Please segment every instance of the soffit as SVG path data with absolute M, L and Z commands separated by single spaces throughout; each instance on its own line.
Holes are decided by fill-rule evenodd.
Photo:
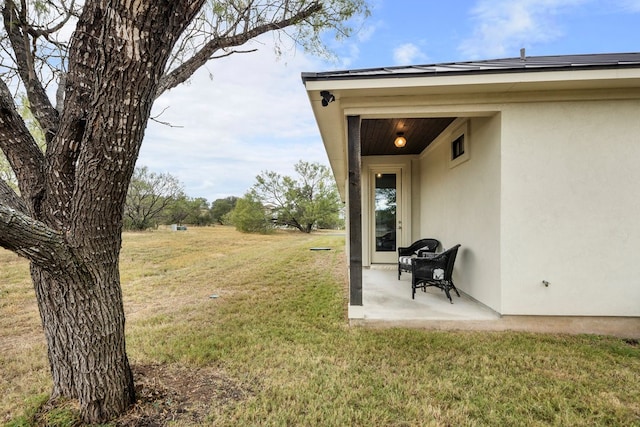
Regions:
M 454 121 L 456 117 L 445 117 L 443 118 L 402 118 L 380 119 L 363 119 L 361 123 L 361 156 L 400 155 L 412 155 L 419 154 L 432 142 Z M 398 132 L 402 132 L 407 140 L 405 147 L 399 148 L 394 145 L 394 141 L 397 136 Z

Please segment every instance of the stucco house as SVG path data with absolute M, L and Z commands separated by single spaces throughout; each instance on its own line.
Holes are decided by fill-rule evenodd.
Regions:
M 461 243 L 453 275 L 457 288 L 502 316 L 567 316 L 605 320 L 625 319 L 640 328 L 640 114 L 640 53 L 526 57 L 524 50 L 519 57 L 494 60 L 307 73 L 301 75 L 342 197 L 347 206 L 347 251 L 349 259 L 350 318 L 362 316 L 362 268 L 397 262 L 396 248 L 425 237 L 440 239 L 444 249 Z M 407 143 L 399 148 L 393 141 L 400 135 Z

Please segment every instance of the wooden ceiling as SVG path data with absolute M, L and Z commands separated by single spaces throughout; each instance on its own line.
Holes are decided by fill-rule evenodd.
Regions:
M 423 118 L 401 119 L 363 119 L 361 126 L 361 140 L 362 144 L 361 151 L 361 156 L 396 155 L 419 154 L 456 119 L 448 116 L 447 118 Z M 407 142 L 406 146 L 402 148 L 395 147 L 394 142 L 398 132 L 403 132 Z

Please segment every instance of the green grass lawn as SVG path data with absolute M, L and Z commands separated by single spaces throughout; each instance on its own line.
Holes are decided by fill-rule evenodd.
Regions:
M 346 318 L 346 273 L 343 237 L 327 234 L 278 233 L 271 235 L 244 235 L 224 226 L 176 232 L 125 233 L 121 259 L 121 276 L 127 316 L 128 351 L 133 366 L 165 373 L 144 384 L 176 385 L 153 403 L 171 408 L 171 401 L 185 397 L 183 408 L 167 425 L 386 426 L 533 425 L 584 426 L 640 426 L 640 348 L 636 342 L 609 337 L 531 334 L 508 332 L 459 332 L 425 331 L 400 328 L 386 329 L 349 328 Z M 44 402 L 50 386 L 45 350 L 25 261 L 0 250 L 0 387 L 1 391 L 0 422 L 30 426 L 34 410 Z M 52 425 L 73 425 L 73 405 L 66 410 L 71 415 L 49 418 Z M 309 251 L 314 246 L 330 247 L 332 251 Z

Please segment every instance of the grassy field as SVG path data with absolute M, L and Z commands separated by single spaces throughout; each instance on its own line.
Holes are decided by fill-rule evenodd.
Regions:
M 277 233 L 269 236 L 240 234 L 231 228 L 215 227 L 176 232 L 164 231 L 125 234 L 121 260 L 121 275 L 127 315 L 128 352 L 136 375 L 141 402 L 127 415 L 112 425 L 155 425 L 396 426 L 521 425 L 594 426 L 640 426 L 640 348 L 637 342 L 608 337 L 549 335 L 504 332 L 492 333 L 425 331 L 397 328 L 385 330 L 349 327 L 346 320 L 346 285 L 343 237 L 327 234 Z M 26 262 L 0 249 L 0 422 L 11 426 L 76 424 L 72 401 L 42 410 L 50 386 L 45 349 Z M 314 246 L 331 247 L 332 251 L 309 251 Z

